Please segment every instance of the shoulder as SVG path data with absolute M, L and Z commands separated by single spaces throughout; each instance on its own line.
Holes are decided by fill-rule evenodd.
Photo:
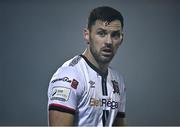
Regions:
M 80 66 L 82 62 L 80 62 L 80 58 L 82 57 L 79 56 L 75 56 L 75 57 L 65 62 L 62 66 L 57 69 L 57 70 L 53 75 L 49 83 L 49 88 L 57 87 L 58 86 L 70 88 L 73 87 L 75 91 L 78 88 L 83 87 L 83 79 L 81 78 L 82 76 L 82 72 L 80 71 L 80 67 L 78 66 Z
M 53 90 L 58 91 L 56 90 L 63 92 L 68 93 L 67 97 L 69 97 L 70 92 L 74 93 L 74 97 L 76 95 L 80 95 L 83 89 L 83 83 L 76 69 L 72 67 L 66 66 L 68 67 L 60 67 L 54 74 L 51 79 L 49 83 L 49 85 L 48 92 L 50 96 Z
M 69 60 L 65 62 L 62 66 L 62 67 L 66 66 L 70 66 L 73 67 L 79 64 L 81 59 L 83 58 L 79 55 L 76 56 Z
M 58 68 L 56 72 L 54 73 L 52 77 L 51 82 L 55 79 L 58 78 L 62 78 L 63 76 L 65 77 L 69 77 L 78 78 L 80 74 L 80 72 L 78 68 L 80 66 L 75 66 L 78 65 L 80 62 L 81 57 L 80 56 L 76 56 L 71 59 L 65 62 L 62 66 Z
M 68 80 L 72 79 L 70 78 L 76 79 L 74 78 L 79 79 L 77 70 L 75 70 L 77 69 L 70 66 L 66 66 L 64 67 L 57 68 L 59 69 L 55 72 L 50 81 L 51 83 L 55 83 L 57 81 L 67 81 L 68 83 Z
M 109 67 L 109 69 L 112 75 L 116 78 L 120 80 L 123 80 L 123 77 L 121 73 L 115 69 L 111 67 Z

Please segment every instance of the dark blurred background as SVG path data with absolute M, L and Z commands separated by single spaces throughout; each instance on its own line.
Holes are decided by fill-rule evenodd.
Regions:
M 127 102 L 126 109 L 128 121 L 128 125 L 180 125 L 180 67 L 180 43 L 180 29 L 179 25 L 180 19 L 180 2 L 177 0 L 112 0 L 101 1 L 95 0 L 88 1 L 82 0 L 17 0 L 1 0 L 0 3 L 0 100 L 0 125 L 47 125 L 47 92 L 49 80 L 55 71 L 67 60 L 78 54 L 82 53 L 86 46 L 82 33 L 84 27 L 86 27 L 87 17 L 91 9 L 98 6 L 107 5 L 115 8 L 121 11 L 124 16 L 125 22 L 124 32 L 125 34 L 124 41 L 111 65 L 123 74 L 126 82 L 127 92 Z

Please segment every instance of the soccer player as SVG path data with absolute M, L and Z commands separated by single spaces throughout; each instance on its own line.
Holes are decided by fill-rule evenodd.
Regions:
M 123 40 L 123 17 L 120 12 L 110 7 L 102 6 L 103 7 L 98 7 L 92 10 L 89 16 L 87 28 L 85 29 L 83 34 L 85 39 L 87 43 L 87 47 L 83 53 L 65 62 L 56 72 L 53 76 L 49 84 L 48 95 L 48 105 L 49 125 L 52 126 L 106 126 L 121 125 L 125 125 L 125 105 L 126 95 L 124 82 L 122 76 L 118 74 L 116 70 L 112 69 L 109 65 L 118 48 L 121 44 Z

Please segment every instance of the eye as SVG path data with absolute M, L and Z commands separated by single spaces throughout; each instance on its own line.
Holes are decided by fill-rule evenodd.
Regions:
M 111 37 L 115 39 L 119 39 L 120 37 L 120 32 L 113 32 L 111 35 Z
M 107 33 L 104 31 L 98 31 L 97 34 L 101 37 L 105 37 Z

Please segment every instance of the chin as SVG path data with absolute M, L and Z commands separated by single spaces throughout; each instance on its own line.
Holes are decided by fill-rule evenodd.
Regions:
M 110 63 L 112 59 L 112 57 L 105 57 L 101 58 L 100 62 L 101 60 L 101 63 L 106 64 Z

